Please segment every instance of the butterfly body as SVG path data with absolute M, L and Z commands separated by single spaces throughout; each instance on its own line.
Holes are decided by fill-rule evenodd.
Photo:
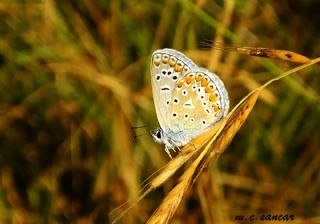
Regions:
M 165 145 L 165 150 L 171 158 L 170 149 L 174 150 L 189 143 L 194 138 L 200 135 L 209 129 L 214 124 L 228 114 L 229 104 L 228 93 L 223 83 L 218 76 L 210 72 L 206 69 L 199 67 L 190 59 L 178 51 L 171 49 L 161 49 L 153 52 L 151 63 L 151 75 L 153 95 L 157 116 L 160 126 L 151 133 L 155 141 Z

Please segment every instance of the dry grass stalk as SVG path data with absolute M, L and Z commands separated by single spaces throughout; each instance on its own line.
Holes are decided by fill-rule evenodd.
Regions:
M 192 182 L 196 170 L 200 163 L 207 153 L 208 149 L 209 149 L 208 144 L 196 159 L 191 165 L 183 174 L 179 179 L 177 185 L 170 191 L 161 204 L 150 218 L 147 223 L 153 224 L 154 223 L 169 223 L 169 222 L 173 216 L 185 193 Z M 197 140 L 202 139 L 200 140 L 204 140 L 202 135 Z M 215 129 L 213 133 L 217 133 Z M 208 133 L 212 134 L 211 132 Z
M 208 158 L 207 164 L 210 160 L 216 154 L 222 154 L 229 144 L 235 135 L 239 130 L 244 122 L 247 118 L 254 106 L 258 97 L 265 88 L 274 82 L 282 79 L 294 73 L 310 66 L 319 62 L 320 62 L 320 58 L 316 58 L 310 61 L 312 62 L 299 66 L 298 66 L 267 82 L 263 85 L 250 92 L 247 96 L 242 99 L 229 114 L 226 120 L 226 125 L 221 125 L 221 134 L 216 138 L 218 139 L 213 138 L 208 144 L 213 144 L 212 147 L 213 151 Z
M 223 120 L 219 130 L 213 134 L 213 136 L 210 141 L 206 145 L 200 154 L 188 169 L 184 173 L 179 179 L 177 185 L 170 191 L 161 204 L 147 222 L 151 224 L 156 223 L 168 223 L 172 218 L 182 199 L 184 194 L 190 186 L 191 184 L 200 173 L 201 172 L 197 172 L 198 168 L 203 169 L 203 161 L 208 161 L 205 159 L 209 152 L 212 148 L 216 149 L 212 152 L 219 154 L 226 148 L 240 128 L 250 113 L 259 95 L 259 91 L 257 91 L 249 97 L 243 103 L 239 108 L 239 106 L 229 114 L 228 118 Z M 201 137 L 196 139 L 202 139 Z
M 221 123 L 223 122 L 219 122 L 210 129 L 210 130 L 192 141 L 192 142 L 184 147 L 178 155 L 168 162 L 165 167 L 161 170 L 159 172 L 151 181 L 144 186 L 138 199 L 128 206 L 112 223 L 114 223 L 117 221 L 125 214 L 138 202 L 142 199 L 149 193 L 160 186 L 169 178 L 187 161 L 205 145 L 220 128 Z M 122 208 L 122 207 L 127 205 L 127 202 L 118 208 L 112 211 L 109 215 L 117 210 Z
M 309 63 L 313 60 L 305 56 L 298 53 L 292 51 L 276 49 L 260 47 L 241 47 L 227 46 L 223 46 L 222 43 L 218 42 L 210 42 L 208 43 L 203 43 L 213 49 L 226 50 L 228 50 L 235 51 L 241 54 L 246 54 L 244 55 L 252 56 L 268 58 L 278 59 L 291 62 L 293 63 L 297 63 L 304 64 Z
M 272 83 L 307 67 L 319 62 L 320 58 L 317 58 L 309 63 L 295 68 L 289 71 L 284 73 L 280 76 L 271 80 L 248 94 L 229 114 L 222 122 L 219 126 L 219 130 L 215 130 L 213 134 L 211 139 L 208 143 L 204 143 L 205 147 L 200 154 L 192 164 L 179 179 L 177 185 L 169 192 L 160 205 L 147 222 L 151 224 L 158 223 L 169 223 L 177 209 L 185 193 L 201 172 L 201 171 L 213 157 L 222 154 L 225 150 L 250 114 L 262 90 Z M 204 140 L 202 135 L 194 141 Z M 164 181 L 156 181 L 157 186 Z
M 188 189 L 195 181 L 203 169 L 213 157 L 221 155 L 225 150 L 248 117 L 263 89 L 272 83 L 316 63 L 320 62 L 320 58 L 317 58 L 306 64 L 296 67 L 269 81 L 263 85 L 253 90 L 237 104 L 227 117 L 215 125 L 207 132 L 192 141 L 191 144 L 186 145 L 181 151 L 178 156 L 169 161 L 169 163 L 143 188 L 139 198 L 120 214 L 113 222 L 113 223 L 120 219 L 130 208 L 143 198 L 150 192 L 160 186 L 170 177 L 187 161 L 202 148 L 204 148 L 199 155 L 187 170 L 183 174 L 179 179 L 177 184 L 168 194 L 157 209 L 153 214 L 148 221 L 148 223 L 169 223 L 177 209 L 185 193 Z
M 186 145 L 176 157 L 169 161 L 165 168 L 155 177 L 153 178 L 149 184 L 150 186 L 150 190 L 152 190 L 160 186 L 170 177 L 187 161 L 205 145 L 220 128 L 222 124 L 222 122 L 220 122 L 215 125 L 207 132 L 203 134 L 197 138 L 193 140 L 190 144 Z

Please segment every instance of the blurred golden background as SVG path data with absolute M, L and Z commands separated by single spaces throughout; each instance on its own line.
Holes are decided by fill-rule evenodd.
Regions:
M 295 51 L 312 58 L 318 57 L 320 50 L 320 2 L 316 0 L 298 1 L 254 0 L 250 1 L 232 0 L 221 1 L 209 0 L 162 0 L 158 1 L 136 0 L 85 0 L 81 1 L 43 0 L 2 0 L 0 4 L 0 167 L 0 223 L 110 223 L 113 219 L 108 213 L 128 200 L 132 202 L 137 199 L 144 180 L 166 164 L 169 159 L 162 146 L 153 142 L 147 129 L 136 130 L 141 134 L 148 133 L 133 141 L 132 126 L 158 126 L 152 99 L 149 66 L 151 52 L 157 49 L 167 47 L 182 51 L 200 65 L 218 74 L 224 82 L 229 92 L 232 107 L 251 90 L 297 65 L 283 61 L 245 56 L 231 51 L 209 50 L 206 43 L 210 40 L 237 46 L 268 47 Z M 319 65 L 315 65 L 295 75 L 273 84 L 264 92 L 249 118 L 228 149 L 219 159 L 216 165 L 207 167 L 200 182 L 193 185 L 174 217 L 174 223 L 244 223 L 236 216 L 293 214 L 295 223 L 320 223 L 320 131 L 320 73 Z M 144 223 L 160 203 L 164 196 L 176 182 L 183 169 L 163 185 L 138 203 L 118 223 Z M 210 202 L 209 208 L 204 199 Z

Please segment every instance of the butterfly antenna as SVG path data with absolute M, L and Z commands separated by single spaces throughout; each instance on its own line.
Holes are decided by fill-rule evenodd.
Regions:
M 136 129 L 145 128 L 149 128 L 152 126 L 148 126 L 146 125 L 144 126 L 132 126 L 131 128 L 132 130 Z
M 209 40 L 206 40 L 199 42 L 204 46 L 203 49 L 208 50 L 214 49 L 218 50 L 237 51 L 238 51 L 238 47 L 230 46 L 224 46 L 223 43 L 215 41 Z
M 134 135 L 132 139 L 135 140 L 139 137 L 143 136 L 150 133 L 147 132 L 142 134 L 136 135 Z
M 204 39 L 206 40 L 200 41 L 200 45 L 201 49 L 206 50 L 210 50 L 212 45 L 212 41 L 208 39 Z
M 155 128 L 150 126 L 144 125 L 146 126 L 134 126 L 130 128 L 133 130 L 133 131 L 139 129 L 147 129 L 145 133 L 141 133 L 141 134 L 134 133 L 133 138 L 133 140 L 135 140 L 139 137 L 147 135 L 151 134 L 150 133 L 150 129 L 153 128 Z

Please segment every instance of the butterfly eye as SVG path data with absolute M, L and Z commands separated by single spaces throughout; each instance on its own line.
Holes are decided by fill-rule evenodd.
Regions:
M 156 137 L 159 139 L 161 139 L 161 134 L 160 130 L 156 133 Z
M 167 70 L 165 69 L 164 68 L 161 72 L 161 73 L 164 77 L 167 73 Z

